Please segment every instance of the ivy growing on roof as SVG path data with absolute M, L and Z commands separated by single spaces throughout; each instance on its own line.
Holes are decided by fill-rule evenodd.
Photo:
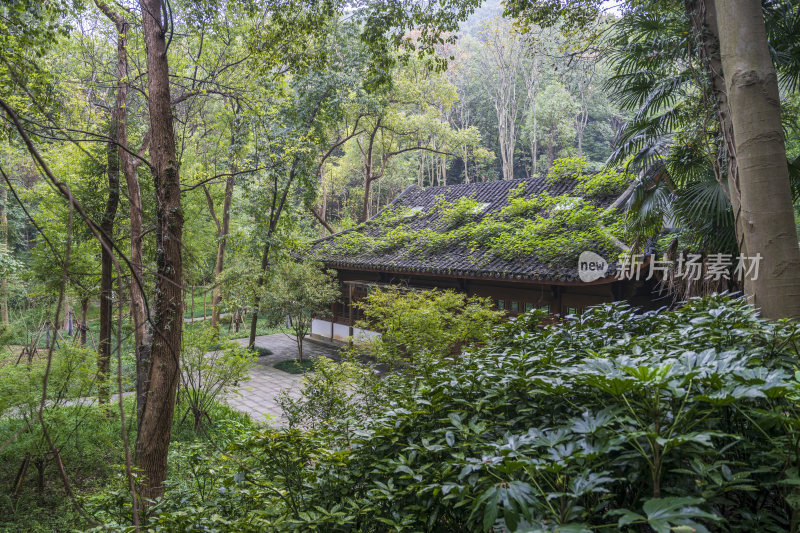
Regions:
M 576 264 L 578 255 L 585 250 L 591 250 L 611 258 L 620 254 L 614 239 L 626 241 L 623 218 L 618 211 L 599 207 L 586 198 L 564 194 L 552 195 L 546 192 L 525 196 L 527 182 L 508 192 L 508 201 L 500 210 L 490 211 L 488 205 L 471 196 L 465 196 L 448 203 L 443 196 L 438 197 L 433 208 L 426 212 L 406 206 L 390 206 L 366 224 L 332 238 L 316 249 L 314 256 L 342 258 L 385 254 L 400 251 L 406 258 L 424 258 L 449 249 L 461 249 L 470 254 L 478 265 L 497 257 L 508 260 L 529 259 L 556 266 L 570 266 Z M 426 220 L 424 227 L 419 227 L 419 216 Z
M 617 196 L 623 192 L 632 181 L 632 176 L 626 172 L 611 168 L 606 168 L 598 172 L 587 172 L 588 161 L 584 158 L 570 157 L 555 160 L 547 175 L 546 180 L 550 183 L 554 183 L 572 180 L 579 182 L 574 191 L 588 198 L 606 198 L 612 196 Z

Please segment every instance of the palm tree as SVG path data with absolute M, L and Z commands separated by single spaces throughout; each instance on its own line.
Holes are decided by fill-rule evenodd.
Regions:
M 687 12 L 690 2 L 666 2 L 651 2 L 635 7 L 621 19 L 612 38 L 612 65 L 614 72 L 607 85 L 620 105 L 635 114 L 618 135 L 614 151 L 607 164 L 611 166 L 625 164 L 640 175 L 627 204 L 628 222 L 640 249 L 661 236 L 661 252 L 676 238 L 680 248 L 700 252 L 738 253 L 727 183 L 727 156 L 706 65 L 699 52 L 701 35 L 694 31 Z M 800 53 L 795 43 L 800 26 L 800 8 L 795 1 L 767 0 L 763 4 L 773 56 L 785 93 L 796 92 L 800 84 Z M 790 161 L 795 197 L 800 196 L 800 159 Z M 785 112 L 784 119 L 787 128 L 797 126 L 796 116 Z M 670 240 L 662 237 L 668 232 L 677 233 Z

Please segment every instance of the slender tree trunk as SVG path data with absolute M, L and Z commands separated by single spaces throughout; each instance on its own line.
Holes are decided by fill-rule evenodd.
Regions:
M 714 4 L 719 34 L 721 57 L 734 138 L 740 200 L 741 231 L 746 251 L 751 258 L 759 253 L 762 258 L 757 279 L 745 275 L 744 290 L 766 318 L 800 318 L 800 249 L 794 219 L 776 73 L 770 56 L 761 4 L 753 0 L 728 0 Z
M 230 176 L 226 182 L 225 201 L 224 199 L 222 228 L 218 237 L 218 246 L 215 265 L 215 284 L 212 290 L 212 317 L 211 324 L 213 328 L 218 328 L 220 320 L 220 307 L 222 296 L 219 284 L 220 277 L 224 269 L 224 265 L 227 235 L 229 228 L 229 214 L 233 188 L 233 178 Z
M 124 94 L 117 90 L 115 106 L 112 112 L 110 140 L 107 146 L 107 164 L 108 184 L 109 188 L 107 202 L 100 226 L 103 236 L 103 242 L 101 248 L 100 310 L 100 320 L 97 363 L 99 380 L 98 395 L 100 403 L 107 403 L 109 399 L 109 386 L 108 382 L 111 352 L 111 329 L 113 317 L 113 261 L 112 250 L 114 222 L 119 202 L 119 179 L 120 169 L 119 148 L 117 142 L 117 136 L 120 116 L 120 111 L 125 105 Z
M 254 297 L 254 302 L 252 312 L 248 345 L 252 349 L 255 345 L 255 340 L 257 328 L 259 309 L 260 311 L 260 294 L 256 293 Z M 267 238 L 267 243 L 264 247 L 261 263 L 261 269 L 257 283 L 257 287 L 260 289 L 264 284 L 266 279 L 266 274 L 269 268 L 270 241 L 272 232 L 271 228 Z
M 298 359 L 302 364 L 304 355 L 303 350 L 303 338 L 304 336 L 302 332 L 298 335 L 296 335 L 296 341 L 298 349 Z
M 361 222 L 367 221 L 370 217 L 370 201 L 371 197 L 370 195 L 371 191 L 371 187 L 372 179 L 367 178 L 365 182 L 364 193 L 364 198 L 362 210 Z
M 89 306 L 90 301 L 88 296 L 81 299 L 81 318 L 79 327 L 80 335 L 80 342 L 81 346 L 86 346 L 86 334 L 88 329 L 87 322 L 87 318 Z
M 322 195 L 320 209 L 320 217 L 321 221 L 326 221 L 327 213 L 327 199 L 328 194 L 327 185 L 324 178 L 324 172 L 322 175 Z M 321 238 L 325 236 L 326 229 L 324 225 L 320 227 L 319 237 Z
M 0 251 L 8 251 L 8 223 L 7 212 L 8 194 L 5 186 L 0 185 Z M 5 326 L 9 324 L 8 305 L 8 287 L 7 280 L 4 276 L 0 281 L 0 325 Z
M 377 179 L 374 173 L 373 153 L 376 135 L 381 126 L 381 117 L 376 122 L 375 126 L 369 137 L 369 143 L 367 151 L 365 155 L 365 166 L 364 170 L 365 180 L 363 204 L 361 222 L 364 222 L 369 219 L 370 196 L 371 186 L 372 182 Z
M 117 31 L 117 60 L 116 79 L 118 100 L 124 104 L 116 109 L 118 113 L 116 132 L 116 139 L 119 144 L 119 163 L 126 182 L 129 202 L 130 254 L 131 271 L 130 282 L 130 310 L 134 328 L 134 346 L 136 361 L 137 421 L 140 417 L 144 402 L 144 392 L 146 385 L 150 347 L 146 332 L 146 324 L 147 320 L 143 287 L 143 255 L 142 250 L 143 228 L 143 214 L 140 185 L 138 180 L 137 169 L 141 160 L 134 160 L 129 154 L 129 144 L 127 136 L 127 108 L 125 104 L 129 88 L 128 75 L 127 38 L 130 25 L 122 16 L 114 11 L 103 0 L 95 0 L 96 6 L 115 24 Z M 143 148 L 148 143 L 145 137 Z
M 184 222 L 171 106 L 165 30 L 169 22 L 162 19 L 162 2 L 158 0 L 140 0 L 142 15 L 148 77 L 148 102 L 151 136 L 150 151 L 157 203 L 156 248 L 157 270 L 154 327 L 150 356 L 148 385 L 136 441 L 136 463 L 146 477 L 140 494 L 148 500 L 163 495 L 163 482 L 166 476 L 167 462 L 174 411 L 175 395 L 179 377 L 179 361 L 183 320 L 182 281 L 183 276 L 181 243 Z
M 241 142 L 240 126 L 238 120 L 240 109 L 237 103 L 233 110 L 234 115 L 233 120 L 234 124 L 231 131 L 231 163 L 230 175 L 227 179 L 224 198 L 222 216 L 219 229 L 217 253 L 215 267 L 215 284 L 212 293 L 212 327 L 218 328 L 220 319 L 221 289 L 219 285 L 219 280 L 223 270 L 227 243 L 227 238 L 230 228 L 230 213 L 235 182 L 235 174 L 238 170 L 237 156 Z

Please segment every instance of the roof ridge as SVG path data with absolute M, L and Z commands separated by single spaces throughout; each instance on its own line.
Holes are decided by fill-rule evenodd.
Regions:
M 497 180 L 481 182 L 460 183 L 447 185 L 428 186 L 420 189 L 426 192 L 438 189 L 442 189 L 442 190 L 460 187 L 474 187 L 487 186 L 491 184 L 521 182 L 526 182 L 532 180 L 544 180 L 544 178 L 529 177 L 531 178 L 516 178 L 505 180 Z

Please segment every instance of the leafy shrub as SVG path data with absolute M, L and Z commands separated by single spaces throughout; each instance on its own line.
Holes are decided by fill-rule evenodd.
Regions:
M 248 378 L 249 372 L 257 357 L 255 353 L 235 342 L 230 341 L 220 342 L 215 328 L 188 331 L 184 334 L 181 355 L 181 378 L 180 399 L 186 407 L 183 418 L 192 413 L 195 431 L 201 430 L 204 418 L 210 422 L 209 409 L 221 395 Z
M 305 374 L 302 383 L 300 395 L 296 398 L 284 393 L 279 397 L 279 402 L 291 428 L 324 429 L 338 435 L 349 435 L 350 429 L 359 426 L 374 409 L 376 402 L 376 388 L 378 381 L 376 374 L 361 365 L 348 361 L 335 362 L 324 356 L 315 360 L 313 372 Z
M 444 357 L 453 355 L 465 347 L 471 347 L 485 341 L 493 327 L 498 323 L 504 313 L 493 310 L 490 298 L 469 297 L 451 290 L 410 291 L 390 290 L 372 290 L 365 299 L 355 304 L 362 310 L 365 318 L 357 326 L 381 333 L 380 338 L 362 339 L 368 346 L 368 351 L 380 361 L 391 363 L 406 361 L 419 363 L 429 359 L 436 361 Z
M 762 320 L 742 301 L 716 296 L 691 300 L 680 311 L 638 314 L 624 302 L 599 307 L 557 325 L 543 326 L 544 313 L 535 311 L 498 327 L 488 345 L 419 375 L 391 374 L 380 382 L 375 411 L 347 430 L 336 424 L 319 424 L 313 429 L 243 431 L 231 441 L 224 457 L 237 456 L 216 479 L 213 501 L 206 501 L 198 512 L 187 506 L 159 516 L 160 528 L 189 524 L 242 531 L 570 531 L 785 531 L 796 526 L 800 501 L 798 467 L 800 377 L 795 372 L 800 325 Z M 307 389 L 309 403 L 338 393 L 327 387 Z M 341 403 L 325 417 L 358 419 Z M 175 510 L 184 493 L 170 504 Z

